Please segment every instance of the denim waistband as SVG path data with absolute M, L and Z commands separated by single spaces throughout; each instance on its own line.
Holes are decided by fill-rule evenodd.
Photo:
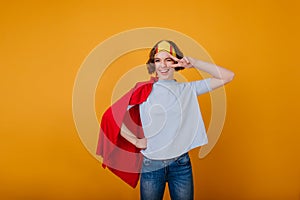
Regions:
M 168 162 L 175 161 L 181 157 L 183 157 L 189 154 L 188 153 L 188 152 L 185 153 L 179 156 L 173 158 L 167 159 L 151 159 L 145 156 L 143 157 L 145 158 L 152 161 L 163 161 Z

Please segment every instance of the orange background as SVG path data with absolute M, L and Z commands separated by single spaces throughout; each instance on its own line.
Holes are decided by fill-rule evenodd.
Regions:
M 233 82 L 226 86 L 227 101 L 227 117 L 221 137 L 212 152 L 205 158 L 200 161 L 197 157 L 198 150 L 191 152 L 195 181 L 195 199 L 250 199 L 295 200 L 300 198 L 299 123 L 299 71 L 300 65 L 299 54 L 299 10 L 299 1 L 294 0 L 260 1 L 217 0 L 207 1 L 118 1 L 68 1 L 14 1 L 2 3 L 0 10 L 0 40 L 1 92 L 0 189 L 0 199 L 138 199 L 140 190 L 130 188 L 107 170 L 102 169 L 99 162 L 90 155 L 79 139 L 72 117 L 72 91 L 77 72 L 84 59 L 94 47 L 109 37 L 120 32 L 135 28 L 152 26 L 172 29 L 183 33 L 194 39 L 208 51 L 216 63 L 234 71 L 236 76 Z M 206 124 L 209 119 L 209 111 L 203 108 Z M 144 62 L 146 58 L 138 58 Z M 165 198 L 170 199 L 166 193 Z

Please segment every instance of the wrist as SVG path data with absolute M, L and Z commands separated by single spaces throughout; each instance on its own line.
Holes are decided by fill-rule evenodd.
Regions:
M 194 58 L 190 57 L 187 57 L 188 60 L 190 65 L 190 68 L 196 68 L 198 64 L 197 62 L 198 60 Z
M 201 68 L 202 63 L 200 62 L 202 61 L 194 59 L 192 64 L 194 64 L 192 65 L 196 68 Z
M 134 142 L 135 147 L 139 148 L 139 139 L 137 138 L 135 138 L 135 144 Z

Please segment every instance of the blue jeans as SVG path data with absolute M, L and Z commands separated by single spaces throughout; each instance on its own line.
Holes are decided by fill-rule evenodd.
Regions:
M 170 194 L 172 200 L 192 200 L 194 191 L 193 181 L 192 170 L 190 159 L 188 153 L 186 153 L 176 158 L 165 160 L 153 160 L 149 159 L 144 156 L 140 181 L 140 192 L 141 200 L 160 200 L 163 198 L 166 182 L 168 183 Z

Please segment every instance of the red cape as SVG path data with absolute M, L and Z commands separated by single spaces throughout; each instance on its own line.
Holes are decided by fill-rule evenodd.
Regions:
M 138 182 L 140 174 L 140 170 L 142 165 L 143 157 L 140 150 L 123 138 L 120 134 L 120 128 L 123 122 L 129 130 L 139 138 L 144 138 L 144 136 L 139 113 L 139 105 L 147 99 L 152 90 L 153 83 L 157 79 L 153 78 L 150 81 L 137 83 L 134 87 L 110 107 L 105 112 L 102 117 L 98 142 L 96 154 L 102 156 L 103 160 L 102 164 L 103 168 L 107 167 L 115 174 L 135 189 Z M 128 110 L 127 112 L 128 105 L 134 105 Z

